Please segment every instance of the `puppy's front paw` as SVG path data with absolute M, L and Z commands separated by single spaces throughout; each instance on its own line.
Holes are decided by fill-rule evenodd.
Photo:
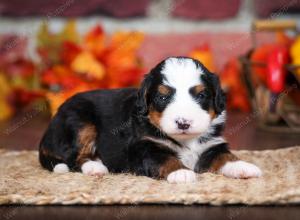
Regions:
M 196 180 L 196 175 L 194 171 L 186 169 L 180 169 L 170 173 L 167 177 L 167 181 L 170 183 L 186 183 L 195 182 Z
M 86 161 L 81 167 L 82 173 L 85 174 L 93 176 L 102 176 L 108 173 L 108 171 L 107 167 L 103 165 L 101 161 Z
M 262 176 L 262 172 L 256 165 L 243 161 L 239 160 L 239 161 L 228 162 L 220 169 L 220 173 L 228 177 L 233 178 L 239 178 L 243 179 L 250 178 L 258 177 Z

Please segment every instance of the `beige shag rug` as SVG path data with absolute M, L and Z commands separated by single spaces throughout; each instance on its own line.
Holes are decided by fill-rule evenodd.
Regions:
M 300 203 L 300 147 L 285 148 L 287 149 L 256 151 L 236 151 L 235 153 L 241 158 L 247 161 L 255 163 L 262 168 L 264 175 L 262 178 L 254 179 L 230 179 L 217 174 L 205 173 L 198 176 L 198 182 L 190 184 L 171 184 L 162 180 L 158 181 L 145 177 L 139 177 L 127 174 L 113 175 L 108 175 L 101 178 L 97 177 L 86 176 L 80 173 L 56 174 L 47 171 L 41 168 L 38 162 L 36 151 L 10 151 L 0 150 L 0 204 L 33 204 L 37 205 L 52 204 L 147 204 L 155 203 L 184 204 L 210 204 L 214 205 L 231 204 L 246 204 L 251 205 L 274 204 L 285 204 Z

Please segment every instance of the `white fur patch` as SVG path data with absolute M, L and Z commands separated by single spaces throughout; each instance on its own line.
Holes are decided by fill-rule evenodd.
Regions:
M 168 148 L 178 153 L 179 158 L 183 164 L 184 165 L 188 168 L 192 170 L 194 170 L 195 166 L 199 159 L 199 158 L 203 152 L 214 146 L 222 143 L 226 143 L 226 142 L 223 137 L 218 137 L 212 138 L 208 141 L 204 143 L 199 143 L 199 142 L 198 138 L 191 139 L 189 140 L 181 141 L 181 144 L 185 147 L 180 147 L 177 145 L 168 140 L 155 138 L 149 136 L 145 136 L 144 139 L 152 141 Z
M 179 170 L 172 172 L 167 176 L 167 181 L 170 183 L 187 183 L 196 182 L 196 175 L 194 171 L 186 169 L 179 169 Z
M 161 139 L 148 136 L 145 136 L 143 139 L 152 141 L 153 142 L 157 143 L 170 149 L 176 152 L 180 151 L 181 147 L 180 147 L 177 145 L 168 140 L 164 139 Z
M 200 135 L 200 133 L 205 132 L 208 128 L 211 122 L 211 118 L 208 112 L 202 109 L 199 105 L 194 99 L 189 92 L 192 87 L 203 84 L 200 76 L 204 73 L 191 59 L 181 58 L 182 59 L 174 58 L 167 59 L 163 68 L 161 72 L 165 77 L 163 83 L 171 87 L 176 89 L 172 102 L 168 104 L 166 108 L 163 112 L 161 117 L 160 124 L 162 130 L 175 139 L 178 140 L 182 137 L 177 135 L 183 131 L 178 128 L 176 121 L 180 120 L 189 121 L 190 126 L 185 132 L 188 134 Z M 182 136 L 183 138 L 186 136 Z
M 217 117 L 212 120 L 211 124 L 212 126 L 215 125 L 224 123 L 226 120 L 226 110 L 223 110 Z
M 194 139 L 181 143 L 187 147 L 182 149 L 180 149 L 182 150 L 178 152 L 180 159 L 184 165 L 190 169 L 194 170 L 195 166 L 198 161 L 201 154 L 210 148 L 222 143 L 226 143 L 226 141 L 221 137 L 215 137 L 217 138 L 212 138 L 208 141 L 204 143 L 199 143 L 198 139 Z
M 108 170 L 106 166 L 104 165 L 103 164 L 101 160 L 97 160 L 95 161 L 88 161 L 84 163 L 81 167 L 82 173 L 89 175 L 96 176 L 100 176 L 104 175 L 108 173 Z
M 235 178 L 249 178 L 258 177 L 262 176 L 262 171 L 255 165 L 244 161 L 238 160 L 240 161 L 228 162 L 220 169 L 220 173 L 228 177 Z
M 53 168 L 53 172 L 56 173 L 65 173 L 69 172 L 69 166 L 68 168 L 67 164 L 63 163 L 60 163 L 54 166 L 56 167 Z
M 180 59 L 176 58 L 170 58 L 168 59 L 167 59 L 164 66 L 162 70 L 162 74 L 164 74 L 167 80 L 163 82 L 167 84 L 168 85 L 176 88 L 185 87 L 191 87 L 197 85 L 201 83 L 200 79 L 200 75 L 203 74 L 202 70 L 198 68 L 197 67 L 193 60 L 184 58 Z

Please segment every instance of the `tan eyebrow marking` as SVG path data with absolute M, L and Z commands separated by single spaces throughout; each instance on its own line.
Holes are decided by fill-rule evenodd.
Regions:
M 204 91 L 205 87 L 202 85 L 198 85 L 194 87 L 193 88 L 194 92 L 197 94 L 198 94 L 203 91 Z
M 170 94 L 171 90 L 168 86 L 163 85 L 159 85 L 158 88 L 159 93 L 164 94 L 162 95 L 166 95 Z

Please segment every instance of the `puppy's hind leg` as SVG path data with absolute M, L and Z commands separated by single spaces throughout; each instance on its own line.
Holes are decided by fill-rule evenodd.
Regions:
M 45 146 L 41 145 L 39 149 L 39 159 L 42 166 L 50 171 L 52 171 L 56 173 L 66 173 L 70 171 L 69 167 L 68 166 L 65 162 L 66 160 L 62 157 L 58 155 L 55 154 L 46 148 Z
M 67 164 L 63 163 L 58 163 L 60 164 L 56 164 L 53 169 L 53 172 L 56 173 L 65 173 L 69 172 L 69 168 Z
M 78 140 L 79 150 L 76 161 L 77 165 L 81 169 L 82 173 L 89 175 L 97 176 L 101 176 L 108 173 L 108 169 L 107 168 L 97 156 L 96 158 L 96 153 L 95 140 L 97 135 L 95 126 L 90 124 L 88 124 L 81 128 L 78 134 Z

